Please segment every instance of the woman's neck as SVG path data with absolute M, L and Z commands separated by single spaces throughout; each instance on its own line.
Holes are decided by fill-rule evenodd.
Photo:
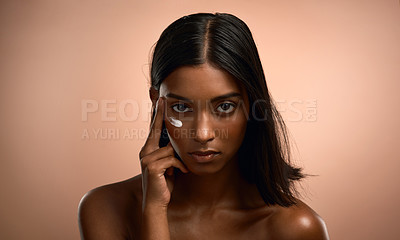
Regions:
M 248 183 L 240 173 L 237 157 L 230 161 L 225 167 L 216 173 L 200 176 L 190 173 L 185 174 L 177 171 L 174 187 L 171 198 L 171 204 L 184 205 L 192 208 L 201 209 L 207 211 L 212 211 L 216 209 L 235 209 L 254 208 L 264 204 L 255 184 Z

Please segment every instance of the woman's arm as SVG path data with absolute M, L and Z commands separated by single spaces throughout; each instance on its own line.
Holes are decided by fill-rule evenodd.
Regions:
M 142 213 L 142 233 L 141 231 L 142 240 L 169 240 L 170 236 L 169 227 L 167 217 L 167 209 L 160 207 L 145 207 Z
M 142 227 L 141 232 L 142 240 L 170 240 L 170 235 L 167 214 L 168 205 L 170 201 L 174 183 L 174 167 L 179 169 L 183 172 L 188 173 L 187 169 L 174 155 L 174 149 L 170 143 L 165 147 L 159 149 L 159 144 L 164 118 L 165 104 L 162 98 L 158 98 L 155 116 L 152 123 L 148 138 L 139 155 L 141 163 L 142 173 L 142 189 L 143 193 L 142 206 Z

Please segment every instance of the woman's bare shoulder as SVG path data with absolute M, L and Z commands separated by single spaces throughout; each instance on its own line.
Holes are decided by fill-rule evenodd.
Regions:
M 82 198 L 79 204 L 78 211 L 78 220 L 82 239 L 119 239 L 114 236 L 119 236 L 123 239 L 127 239 L 132 233 L 132 229 L 125 227 L 135 223 L 140 215 L 141 203 L 141 174 L 134 177 L 123 181 L 122 181 L 98 187 L 87 192 Z
M 120 203 L 118 204 L 124 203 L 141 200 L 141 193 L 142 189 L 141 182 L 141 174 L 123 181 L 113 183 L 101 186 L 93 189 L 87 192 L 82 198 L 80 205 L 88 202 L 97 203 L 101 202 L 106 203 Z
M 329 238 L 326 225 L 322 218 L 312 209 L 308 205 L 298 199 L 296 204 L 286 208 L 284 207 L 279 207 L 279 210 L 275 212 L 270 222 L 272 224 L 271 229 L 272 229 L 273 239 L 277 239 L 308 240 L 328 240 Z

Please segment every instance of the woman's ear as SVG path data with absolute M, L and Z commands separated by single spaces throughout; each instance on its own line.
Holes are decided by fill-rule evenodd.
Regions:
M 158 89 L 157 91 L 154 87 L 150 87 L 149 92 L 150 98 L 152 102 L 152 103 L 154 107 L 159 97 L 159 94 Z

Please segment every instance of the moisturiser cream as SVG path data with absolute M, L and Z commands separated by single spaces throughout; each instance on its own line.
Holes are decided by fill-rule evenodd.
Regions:
M 174 126 L 179 128 L 182 127 L 183 124 L 182 121 L 179 120 L 172 117 L 167 117 L 168 121 Z

